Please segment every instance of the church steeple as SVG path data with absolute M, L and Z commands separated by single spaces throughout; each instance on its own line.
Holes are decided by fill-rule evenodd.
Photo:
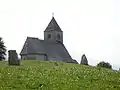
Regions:
M 52 18 L 52 19 L 45 30 L 46 31 L 50 31 L 54 30 L 57 31 L 62 32 L 61 28 L 60 28 L 55 19 L 53 15 Z
M 50 22 L 44 32 L 44 40 L 53 41 L 58 41 L 63 42 L 63 32 L 57 23 L 53 15 L 52 18 Z

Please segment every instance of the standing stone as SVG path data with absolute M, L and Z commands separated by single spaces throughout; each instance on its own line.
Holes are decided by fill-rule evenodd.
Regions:
M 20 65 L 20 60 L 18 60 L 18 56 L 16 52 L 16 50 L 9 50 L 8 53 L 8 57 L 9 55 L 8 60 L 8 64 L 11 65 Z
M 86 54 L 83 54 L 81 60 L 80 64 L 87 65 L 88 65 L 88 61 L 85 55 Z

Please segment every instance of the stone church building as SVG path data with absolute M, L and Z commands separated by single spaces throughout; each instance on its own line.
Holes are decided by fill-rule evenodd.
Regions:
M 52 61 L 60 61 L 72 63 L 77 63 L 77 61 L 72 59 L 72 58 L 69 53 L 65 47 L 63 43 L 63 32 L 57 23 L 54 17 L 52 17 L 52 19 L 48 25 L 44 32 L 44 40 L 39 39 L 37 38 L 31 37 L 27 37 L 27 38 L 21 51 L 20 56 L 21 54 L 21 59 L 24 60 L 37 60 Z

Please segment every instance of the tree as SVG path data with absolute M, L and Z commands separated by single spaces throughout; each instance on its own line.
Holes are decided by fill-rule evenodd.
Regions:
M 81 60 L 80 64 L 87 65 L 88 65 L 88 61 L 85 55 L 86 54 L 83 54 Z
M 103 62 L 98 63 L 97 65 L 98 67 L 102 67 L 112 69 L 112 65 L 111 67 L 110 63 L 102 61 Z
M 4 43 L 1 36 L 0 39 L 0 61 L 4 60 L 6 55 L 6 46 L 5 48 Z

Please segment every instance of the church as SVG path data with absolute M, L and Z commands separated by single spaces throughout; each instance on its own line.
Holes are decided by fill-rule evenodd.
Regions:
M 21 58 L 21 60 L 36 60 L 51 61 L 57 61 L 64 62 L 73 63 L 77 63 L 77 61 L 72 59 L 72 58 L 69 53 L 65 47 L 63 43 L 63 32 L 57 23 L 54 17 L 52 17 L 52 19 L 48 25 L 44 32 L 44 40 L 42 40 L 38 38 L 31 37 L 27 37 L 27 38 L 24 44 L 20 54 Z

